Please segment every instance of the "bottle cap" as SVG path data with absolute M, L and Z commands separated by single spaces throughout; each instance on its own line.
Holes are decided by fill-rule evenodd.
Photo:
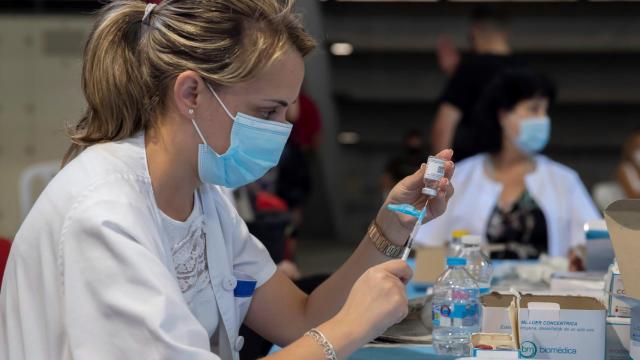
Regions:
M 456 257 L 447 257 L 447 266 L 466 266 L 467 262 L 468 261 L 464 258 Z
M 463 245 L 480 245 L 482 238 L 481 236 L 477 235 L 464 235 L 461 240 Z
M 466 235 L 469 235 L 469 231 L 464 229 L 458 229 L 453 231 L 452 230 L 451 236 L 454 238 L 461 238 Z

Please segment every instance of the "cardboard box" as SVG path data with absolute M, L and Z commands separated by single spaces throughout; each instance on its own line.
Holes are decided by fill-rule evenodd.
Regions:
M 419 284 L 433 284 L 444 271 L 445 269 L 445 262 L 447 250 L 447 247 L 421 247 L 416 249 L 416 271 L 413 278 L 413 282 Z
M 605 349 L 605 360 L 629 360 L 630 329 L 630 318 L 623 318 L 607 317 Z
M 488 333 L 484 332 L 472 334 L 471 341 L 473 347 L 472 354 L 476 357 L 490 359 L 520 359 L 520 342 L 519 338 L 520 330 L 518 323 L 518 313 L 519 307 L 518 302 L 515 297 L 506 307 L 506 311 L 511 330 L 507 333 Z
M 604 305 L 594 298 L 575 296 L 521 295 L 519 303 L 518 317 L 520 350 L 520 357 L 528 359 L 603 359 L 605 355 L 605 319 L 606 311 Z M 482 311 L 482 332 L 512 333 L 507 308 L 516 296 L 493 293 L 481 297 Z
M 619 200 L 609 205 L 605 210 L 605 219 L 610 234 L 619 268 L 619 272 L 623 281 L 626 275 L 630 279 L 624 282 L 624 290 L 625 296 L 640 300 L 640 282 L 633 278 L 640 273 L 640 233 L 640 200 Z
M 624 280 L 624 293 L 626 297 L 640 300 L 640 281 L 636 278 L 640 272 L 640 228 L 640 200 L 633 200 L 627 199 L 617 201 L 609 205 L 604 211 L 606 223 L 610 234 L 619 268 L 621 279 Z M 640 305 L 634 304 L 631 309 L 630 346 L 630 357 L 635 360 L 640 360 Z

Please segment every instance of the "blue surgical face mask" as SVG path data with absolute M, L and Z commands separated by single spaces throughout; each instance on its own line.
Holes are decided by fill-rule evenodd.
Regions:
M 550 118 L 547 116 L 542 116 L 540 117 L 533 117 L 525 119 L 520 122 L 520 131 L 518 136 L 515 140 L 516 146 L 523 152 L 529 154 L 537 153 L 544 149 L 548 142 L 550 137 L 551 125 Z
M 235 117 L 230 112 L 209 84 L 206 84 L 229 117 L 233 120 L 230 139 L 230 145 L 227 151 L 221 155 L 217 154 L 207 143 L 194 118 L 192 122 L 203 143 L 199 144 L 198 163 L 198 170 L 201 181 L 231 188 L 239 187 L 255 181 L 261 177 L 269 170 L 277 165 L 292 128 L 292 124 L 260 119 L 238 112 Z

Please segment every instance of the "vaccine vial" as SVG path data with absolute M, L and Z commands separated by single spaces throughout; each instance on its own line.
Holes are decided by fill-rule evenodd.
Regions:
M 425 185 L 422 191 L 423 194 L 430 197 L 434 197 L 437 195 L 439 182 L 444 177 L 446 161 L 438 158 L 434 156 L 429 156 L 426 169 L 424 176 L 424 183 Z

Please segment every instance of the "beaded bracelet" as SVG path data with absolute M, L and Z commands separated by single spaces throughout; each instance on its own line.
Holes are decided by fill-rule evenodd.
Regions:
M 318 344 L 322 346 L 325 356 L 327 360 L 337 360 L 337 356 L 334 349 L 332 345 L 322 333 L 318 330 L 314 328 L 308 331 L 305 335 L 310 337 Z

